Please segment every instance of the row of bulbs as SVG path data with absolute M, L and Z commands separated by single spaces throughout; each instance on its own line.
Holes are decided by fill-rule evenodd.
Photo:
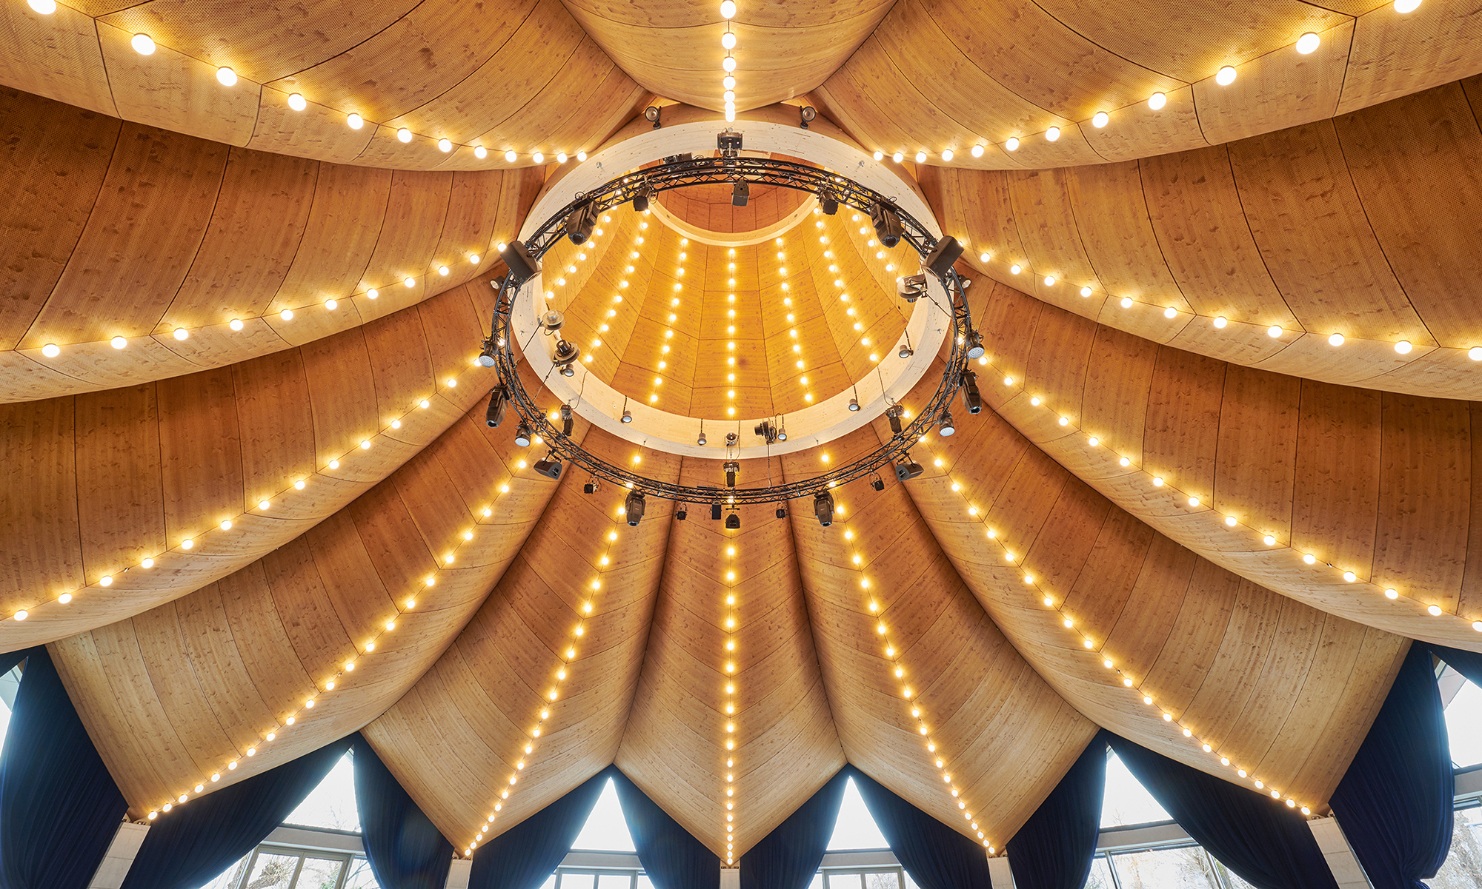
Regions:
M 399 628 L 403 617 L 419 606 L 418 596 L 426 593 L 437 585 L 444 571 L 451 570 L 462 550 L 475 540 L 477 528 L 494 515 L 494 508 L 502 497 L 510 492 L 509 479 L 496 486 L 491 502 L 471 517 L 471 521 L 436 561 L 435 568 L 398 602 L 394 603 L 392 614 L 381 621 L 372 635 L 357 646 L 356 656 L 346 659 L 332 675 L 315 683 L 315 690 L 302 701 L 301 709 L 291 711 L 255 741 L 217 769 L 201 777 L 193 786 L 148 812 L 147 818 L 150 822 L 206 792 L 208 787 L 219 782 L 225 774 L 236 771 L 243 760 L 253 758 L 264 748 L 276 741 L 286 732 L 306 719 L 326 695 L 343 686 L 362 660 L 384 646 L 386 637 Z M 524 460 L 519 460 L 515 466 L 520 470 L 525 468 Z
M 514 766 L 492 804 L 489 812 L 463 850 L 464 857 L 470 856 L 493 830 L 498 817 L 518 782 L 521 774 L 532 760 L 545 726 L 552 716 L 552 709 L 562 697 L 563 688 L 569 682 L 579 651 L 578 647 L 587 633 L 587 623 L 596 615 L 596 599 L 604 587 L 605 576 L 612 563 L 612 549 L 618 540 L 617 521 L 615 517 L 605 537 L 605 548 L 598 560 L 596 573 L 586 584 L 585 594 L 579 607 L 579 614 L 569 633 L 566 646 L 559 656 L 560 662 L 553 673 L 550 686 L 545 692 L 514 761 Z M 620 518 L 626 510 L 620 504 L 615 515 Z
M 328 298 L 319 303 L 285 307 L 258 315 L 233 315 L 224 324 L 232 332 L 242 332 L 249 323 L 274 319 L 281 322 L 291 322 L 299 313 L 319 308 L 333 313 L 343 306 L 354 307 L 354 300 L 360 297 L 374 301 L 381 295 L 379 288 L 371 287 L 360 293 L 338 298 Z M 155 339 L 154 335 L 148 334 L 141 337 L 130 338 L 123 335 L 114 335 L 107 341 L 113 349 L 121 351 L 128 347 L 132 339 Z M 177 325 L 172 328 L 170 335 L 175 341 L 183 342 L 189 339 L 193 331 L 205 330 L 207 326 L 193 328 Z M 63 354 L 63 346 L 53 341 L 43 345 L 39 352 L 47 359 L 56 359 Z M 422 275 L 405 275 L 401 280 L 403 288 L 414 289 L 420 281 L 433 281 L 433 272 Z M 447 277 L 452 273 L 449 265 L 438 263 L 435 271 L 436 277 Z M 484 259 L 477 251 L 466 254 L 467 261 L 477 267 Z M 501 240 L 493 244 L 501 254 L 507 247 Z M 86 341 L 69 343 L 69 346 L 89 345 Z
M 736 790 L 737 702 L 739 615 L 736 589 L 737 577 L 736 565 L 737 547 L 733 537 L 726 545 L 724 552 L 728 561 L 723 577 L 724 586 L 723 637 L 721 659 L 724 678 L 722 705 L 724 716 L 725 779 L 724 786 L 724 823 L 726 839 L 726 866 L 734 866 L 734 837 Z
M 721 37 L 721 43 L 724 54 L 722 61 L 722 94 L 726 122 L 734 122 L 736 118 L 736 109 L 735 98 L 737 61 L 734 56 L 734 51 L 737 45 L 737 37 L 732 28 L 732 22 L 737 12 L 736 0 L 723 0 L 720 4 L 720 14 L 724 23 L 724 31 Z
M 1228 510 L 1214 503 L 1213 498 L 1182 490 L 1169 483 L 1165 477 L 1150 472 L 1140 465 L 1135 466 L 1130 456 L 1116 455 L 1119 468 L 1141 474 L 1151 488 L 1165 493 L 1192 511 L 1202 511 L 1213 517 L 1217 515 L 1224 528 L 1247 532 L 1259 538 L 1264 548 L 1289 550 L 1304 566 L 1316 566 L 1320 563 L 1334 572 L 1346 583 L 1353 584 L 1361 582 L 1357 571 L 1338 567 L 1320 559 L 1315 553 L 1308 551 L 1299 552 L 1289 543 L 1282 543 L 1275 533 L 1257 529 L 1245 523 L 1235 510 Z M 1098 451 L 1107 447 L 1109 456 L 1114 452 L 1100 436 L 1087 433 L 1073 421 L 1068 413 L 1055 413 L 1058 427 L 1073 431 L 1087 448 Z M 1028 394 L 1026 387 L 1011 374 L 1004 374 L 1002 385 L 1011 392 L 1020 395 Z M 1419 600 L 1395 587 L 1384 587 L 1382 593 L 1387 600 L 1411 599 L 1420 605 Z M 1434 602 L 1425 606 L 1425 612 L 1432 618 L 1450 614 L 1438 604 Z M 1028 402 L 1031 407 L 1054 412 L 1040 395 L 1030 395 Z M 1482 618 L 1468 622 L 1473 631 L 1482 633 Z M 1372 578 L 1362 582 L 1365 587 L 1378 590 L 1379 586 Z M 1466 621 L 1458 615 L 1450 615 L 1453 619 Z
M 987 145 L 995 145 L 1010 153 L 1017 151 L 1023 142 L 1020 136 L 1010 136 L 1001 142 L 974 144 L 968 152 L 974 159 L 983 157 Z M 1311 55 L 1321 46 L 1322 36 L 1315 32 L 1305 32 L 1291 45 L 1299 55 Z M 1226 65 L 1218 69 L 1212 79 L 1221 87 L 1229 86 L 1236 81 L 1238 74 L 1236 66 Z M 1109 125 L 1113 113 L 1133 106 L 1129 105 L 1117 109 L 1097 111 L 1088 121 L 1093 128 L 1102 129 Z M 1169 98 L 1165 92 L 1157 91 L 1150 95 L 1146 101 L 1147 107 L 1153 111 L 1160 111 L 1166 107 Z M 1401 14 L 1408 14 L 1420 6 L 1422 0 L 1393 0 L 1392 9 Z M 1062 136 L 1061 127 L 1052 125 L 1041 133 L 1025 135 L 1024 140 L 1035 134 L 1052 144 Z M 872 154 L 877 163 L 888 156 L 897 164 L 904 162 L 907 154 L 898 150 L 892 153 L 877 149 Z M 925 149 L 918 149 L 913 156 L 917 164 L 926 163 L 931 157 Z M 942 163 L 949 163 L 955 158 L 955 151 L 950 147 L 939 152 Z M 1076 121 L 1082 125 L 1087 121 Z
M 1263 328 L 1268 338 L 1284 340 L 1291 335 L 1299 337 L 1314 335 L 1304 330 L 1291 330 L 1279 324 L 1262 325 L 1257 322 L 1233 322 L 1225 315 L 1203 315 L 1173 306 L 1160 305 L 1126 296 L 1119 297 L 1105 292 L 1107 298 L 1114 299 L 1122 309 L 1147 308 L 1158 310 L 1166 320 L 1177 321 L 1183 318 L 1199 319 L 1217 330 L 1226 330 L 1233 323 L 1252 328 Z M 1351 342 L 1381 342 L 1392 347 L 1394 352 L 1402 356 L 1408 356 L 1415 352 L 1415 344 L 1410 340 L 1380 341 L 1349 337 L 1341 332 L 1333 331 L 1324 338 L 1330 347 L 1337 348 Z M 1465 349 L 1435 345 L 1416 355 L 1416 359 L 1433 351 L 1464 352 L 1471 361 L 1482 362 L 1482 346 L 1473 346 Z M 1031 277 L 1035 274 L 1022 263 L 1013 261 L 1007 269 L 1015 277 L 1029 270 Z M 1041 282 L 1046 288 L 1057 287 L 1061 282 L 1054 273 L 1042 275 Z M 1079 297 L 1090 298 L 1098 292 L 1091 284 L 1083 284 L 1078 289 Z M 979 263 L 987 266 L 995 256 L 990 250 L 978 254 Z
M 404 126 L 395 129 L 396 139 L 404 144 L 420 139 L 434 143 L 441 153 L 451 153 L 456 149 L 470 149 L 476 159 L 485 160 L 490 152 L 483 144 L 455 142 L 447 137 L 435 137 L 416 133 Z M 160 45 L 147 33 L 135 33 L 130 39 L 130 47 L 141 56 L 153 56 Z M 285 102 L 292 111 L 301 112 L 308 108 L 309 102 L 300 92 L 286 93 L 266 84 L 258 84 L 259 90 L 275 92 L 285 96 Z M 235 87 L 240 79 L 234 69 L 228 66 L 221 66 L 216 69 L 215 77 L 218 83 L 225 88 Z M 391 130 L 389 125 L 366 120 L 359 112 L 344 113 L 346 124 L 351 130 L 359 131 L 368 123 Z M 27 0 L 29 7 L 38 14 L 50 15 L 56 12 L 58 7 L 56 0 Z M 538 150 L 527 155 L 536 166 L 546 163 L 546 155 Z M 510 148 L 503 153 L 504 161 L 513 165 L 521 156 Z M 556 163 L 563 164 L 570 158 L 564 150 L 554 153 Z M 587 159 L 586 150 L 580 150 L 575 153 L 576 160 L 581 163 Z
M 1026 565 L 1024 556 L 1015 552 L 995 527 L 989 525 L 985 513 L 970 501 L 962 483 L 953 478 L 944 458 L 937 456 L 931 458 L 932 465 L 942 472 L 939 478 L 946 481 L 951 491 L 959 496 L 969 520 L 985 527 L 984 540 L 999 547 L 1004 561 L 1023 570 L 1022 580 L 1025 586 L 1035 591 L 1041 605 L 1055 615 L 1058 623 L 1079 641 L 1081 650 L 1100 656 L 1102 667 L 1145 706 L 1157 708 L 1162 720 L 1202 752 L 1218 759 L 1222 766 L 1231 770 L 1241 779 L 1249 779 L 1255 790 L 1268 794 L 1274 800 L 1283 801 L 1288 808 L 1299 809 L 1304 816 L 1311 815 L 1311 808 L 1271 787 L 1263 779 L 1252 777 L 1248 770 L 1235 764 L 1169 710 L 1159 707 L 1151 691 L 1146 689 L 1071 615 L 1065 609 L 1063 599 L 1055 596 Z
M 850 565 L 859 576 L 859 587 L 865 602 L 864 609 L 874 623 L 874 628 L 893 679 L 899 685 L 899 692 L 924 746 L 926 755 L 942 782 L 945 790 L 951 797 L 952 803 L 989 854 L 996 854 L 996 848 L 977 820 L 965 797 L 962 788 L 954 781 L 947 755 L 930 729 L 925 710 L 916 691 L 910 683 L 901 648 L 896 642 L 885 619 L 887 608 L 872 591 L 872 583 L 865 570 L 865 563 L 856 534 L 847 521 L 836 521 L 847 513 L 844 504 L 836 501 L 834 511 L 836 523 L 843 526 L 842 536 L 851 553 Z
M 137 566 L 129 566 L 101 575 L 95 583 L 86 583 L 56 595 L 53 599 L 20 608 L 1 620 L 25 621 L 33 616 L 32 612 L 40 605 L 53 602 L 63 606 L 71 604 L 80 593 L 93 588 L 109 588 L 135 567 L 146 572 L 159 566 L 161 560 L 177 554 L 182 556 L 229 534 L 246 518 L 267 516 L 280 500 L 305 490 L 311 481 L 337 471 L 360 452 L 370 450 L 378 440 L 387 439 L 404 428 L 417 412 L 431 409 L 432 403 L 430 397 L 424 397 L 393 418 L 377 432 L 360 440 L 356 446 L 327 461 L 324 466 L 297 478 L 287 488 L 259 497 L 255 509 L 241 510 L 225 515 L 215 526 L 183 538 L 176 544 L 141 559 Z M 444 378 L 443 385 L 449 389 L 456 388 L 464 374 L 481 369 L 476 357 L 470 360 L 468 369 Z

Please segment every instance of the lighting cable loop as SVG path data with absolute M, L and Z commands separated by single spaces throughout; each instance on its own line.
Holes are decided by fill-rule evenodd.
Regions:
M 849 519 L 837 520 L 847 514 L 843 502 L 835 502 L 835 524 L 842 528 L 842 537 L 850 551 L 850 566 L 859 577 L 858 587 L 864 602 L 861 612 L 873 622 L 883 657 L 889 664 L 889 671 L 924 747 L 927 759 L 935 769 L 956 809 L 990 855 L 997 854 L 996 846 L 976 819 L 976 814 L 966 800 L 963 789 L 954 781 L 948 756 L 937 737 L 931 731 L 928 715 L 917 690 L 911 684 L 911 676 L 906 666 L 902 650 L 887 621 L 890 605 L 883 602 L 873 590 L 873 584 L 867 572 L 857 535 L 849 525 Z
M 740 611 L 737 590 L 737 553 L 736 536 L 732 536 L 725 544 L 724 553 L 727 561 L 723 576 L 724 603 L 723 614 L 722 670 L 724 678 L 722 704 L 724 713 L 725 783 L 725 803 L 724 822 L 726 837 L 726 866 L 734 866 L 734 834 L 736 795 L 736 782 L 738 734 L 737 721 L 738 704 Z
M 1026 558 L 1015 550 L 1000 530 L 989 524 L 983 511 L 970 501 L 962 483 L 953 478 L 944 458 L 939 456 L 931 458 L 932 465 L 942 473 L 936 478 L 947 482 L 951 491 L 959 497 L 969 520 L 986 528 L 983 539 L 1000 550 L 1003 562 L 1022 570 L 1022 580 L 1025 587 L 1034 591 L 1040 605 L 1055 615 L 1068 634 L 1080 641 L 1078 648 L 1092 655 L 1099 655 L 1103 668 L 1118 679 L 1121 686 L 1140 698 L 1144 706 L 1158 708 L 1163 722 L 1179 730 L 1181 737 L 1235 773 L 1241 779 L 1248 779 L 1256 790 L 1268 794 L 1274 800 L 1283 801 L 1288 808 L 1297 809 L 1305 816 L 1311 816 L 1310 807 L 1268 785 L 1262 779 L 1252 776 L 1247 769 L 1235 764 L 1212 744 L 1201 737 L 1170 709 L 1161 707 L 1150 690 L 1144 688 L 1145 677 L 1139 680 L 1105 649 L 1105 640 L 1099 641 L 1072 615 L 1066 610 L 1064 597 L 1055 595 L 1028 566 Z
M 609 528 L 604 536 L 605 545 L 593 577 L 586 585 L 584 597 L 579 607 L 576 621 L 569 632 L 566 646 L 558 655 L 559 663 L 553 673 L 549 689 L 543 693 L 542 702 L 515 759 L 514 767 L 490 808 L 486 817 L 463 848 L 463 856 L 469 858 L 492 830 L 507 801 L 518 784 L 520 775 L 532 762 L 545 726 L 552 716 L 553 709 L 563 698 L 562 691 L 571 679 L 579 653 L 579 646 L 587 631 L 587 623 L 597 616 L 596 599 L 605 587 L 605 576 L 612 564 L 612 551 L 619 538 L 618 527 L 626 509 L 620 503 L 612 515 Z
M 299 708 L 276 720 L 274 727 L 260 735 L 257 741 L 238 751 L 238 755 L 208 775 L 202 776 L 191 789 L 186 790 L 146 814 L 150 822 L 205 792 L 208 786 L 218 783 L 225 773 L 236 771 L 243 760 L 252 758 L 296 725 L 301 724 L 324 699 L 344 684 L 360 663 L 372 655 L 400 625 L 401 619 L 422 605 L 418 597 L 427 594 L 436 587 L 445 573 L 455 570 L 459 555 L 477 536 L 477 529 L 493 516 L 500 499 L 509 492 L 512 477 L 496 485 L 488 503 L 470 516 L 470 522 L 440 555 L 434 555 L 434 567 L 402 597 L 394 603 L 391 615 L 377 622 L 377 628 L 368 638 L 356 645 L 356 656 L 342 662 L 337 669 L 324 679 L 316 681 L 313 692 L 306 696 Z M 523 469 L 524 460 L 519 460 L 519 468 Z
M 950 300 L 952 331 L 950 349 L 941 381 L 925 409 L 875 451 L 812 478 L 761 487 L 692 486 L 650 478 L 611 463 L 586 451 L 580 444 L 561 434 L 525 387 L 519 375 L 512 328 L 513 305 L 528 278 L 510 274 L 501 280 L 488 343 L 498 375 L 518 413 L 557 455 L 590 474 L 661 499 L 699 503 L 765 504 L 805 498 L 870 474 L 881 466 L 904 458 L 917 439 L 933 427 L 956 392 L 977 334 L 973 328 L 962 279 L 953 268 L 938 278 Z M 579 206 L 590 203 L 600 212 L 630 201 L 639 194 L 732 180 L 739 173 L 751 181 L 814 193 L 827 186 L 843 204 L 868 213 L 872 206 L 885 206 L 900 217 L 901 237 L 924 261 L 939 240 L 887 197 L 842 176 L 792 161 L 744 157 L 683 158 L 615 179 L 573 200 L 535 230 L 523 246 L 537 272 L 539 259 L 565 234 L 567 221 Z
M 1239 511 L 1228 509 L 1214 501 L 1213 497 L 1181 489 L 1166 477 L 1150 471 L 1125 454 L 1120 454 L 1098 435 L 1088 433 L 1073 420 L 1070 412 L 1057 412 L 1040 395 L 1029 395 L 1028 402 L 1031 408 L 1043 409 L 1055 416 L 1058 427 L 1067 430 L 1066 436 L 1085 446 L 1088 451 L 1100 454 L 1105 448 L 1105 461 L 1115 458 L 1123 476 L 1139 475 L 1151 489 L 1165 494 L 1189 513 L 1200 513 L 1223 516 L 1220 523 L 1232 533 L 1247 532 L 1259 539 L 1260 545 L 1248 544 L 1250 552 L 1288 552 L 1305 566 L 1331 569 L 1343 582 L 1374 590 L 1382 588 L 1371 578 L 1362 581 L 1356 570 L 1341 568 L 1307 550 L 1299 550 L 1288 540 L 1284 544 L 1275 534 L 1257 529 L 1241 518 Z M 1424 606 L 1425 613 L 1432 618 L 1446 617 L 1467 623 L 1474 632 L 1482 633 L 1482 617 L 1469 620 L 1446 610 L 1436 601 Z M 1003 403 L 1028 394 L 1027 386 L 1009 372 L 1001 377 L 1000 384 L 1009 393 Z M 1389 601 L 1412 600 L 1418 608 L 1422 603 L 1419 597 L 1397 587 L 1384 587 L 1382 594 Z M 997 366 L 986 353 L 978 362 L 998 372 Z

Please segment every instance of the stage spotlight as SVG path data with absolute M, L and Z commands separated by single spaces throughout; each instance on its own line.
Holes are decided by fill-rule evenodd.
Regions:
M 823 213 L 830 216 L 836 215 L 839 207 L 838 199 L 829 191 L 825 189 L 819 192 L 818 197 L 820 207 Z
M 698 446 L 704 447 L 708 444 L 708 439 L 702 426 L 696 441 Z
M 904 429 L 901 420 L 903 413 L 903 409 L 897 404 L 892 404 L 885 413 L 893 435 L 900 435 Z
M 851 397 L 851 398 L 848 404 L 848 410 L 851 412 L 860 412 L 861 407 L 857 397 Z
M 494 388 L 491 393 L 486 415 L 486 422 L 489 428 L 496 428 L 502 425 L 508 401 L 508 393 L 506 388 L 502 385 Z
M 924 472 L 923 466 L 910 460 L 909 456 L 903 456 L 896 464 L 894 468 L 897 479 L 903 482 L 920 477 Z
M 743 148 L 743 135 L 733 129 L 728 128 L 717 135 L 717 147 L 723 158 L 734 158 L 738 157 Z
M 900 359 L 908 359 L 914 356 L 914 350 L 910 343 L 909 337 L 907 334 L 905 341 L 900 347 L 897 354 Z
M 590 495 L 597 493 L 600 489 L 600 481 L 596 477 L 592 477 L 583 486 L 583 493 Z
M 687 504 L 681 502 L 676 509 L 675 516 L 676 520 L 681 521 L 687 520 Z
M 719 502 L 711 503 L 710 510 L 710 516 L 712 520 L 719 521 L 722 516 L 722 507 Z
M 650 202 L 656 193 L 652 185 L 645 184 L 639 188 L 632 201 L 634 212 L 644 213 L 648 212 L 650 206 Z
M 871 487 L 878 492 L 884 490 L 885 484 L 882 477 L 877 474 L 872 474 Z
M 967 358 L 974 359 L 980 358 L 986 353 L 981 334 L 977 331 L 971 331 L 967 336 L 966 342 L 967 352 Z
M 925 260 L 924 267 L 940 278 L 945 278 L 964 251 L 964 247 L 954 237 L 945 236 L 938 241 Z
M 572 436 L 574 429 L 574 416 L 572 408 L 569 404 L 563 404 L 560 409 L 560 415 L 562 423 L 562 435 L 568 438 Z
M 589 240 L 596 225 L 598 216 L 598 212 L 594 203 L 590 199 L 569 213 L 565 222 L 565 232 L 568 239 L 575 245 L 582 245 Z
M 739 462 L 735 461 L 726 461 L 723 465 L 727 487 L 734 488 L 736 485 L 737 477 L 740 471 Z
M 558 339 L 552 361 L 562 374 L 569 377 L 574 375 L 574 364 L 580 356 L 580 348 L 574 344 L 562 338 Z
M 548 453 L 546 458 L 536 461 L 532 466 L 533 470 L 539 474 L 553 480 L 559 480 L 563 467 L 561 461 L 551 459 L 552 454 Z
M 918 273 L 913 275 L 899 277 L 896 283 L 898 295 L 906 302 L 913 303 L 927 294 L 928 286 L 925 273 Z
M 763 438 L 764 442 L 769 445 L 777 441 L 779 437 L 779 433 L 775 424 L 768 420 L 765 420 L 754 427 L 754 431 L 757 436 Z
M 944 410 L 941 416 L 938 429 L 940 435 L 944 437 L 948 437 L 955 434 L 955 425 L 951 414 L 949 410 Z
M 815 107 L 810 105 L 805 105 L 800 108 L 800 124 L 803 129 L 808 129 L 811 121 L 815 120 L 817 116 L 817 111 Z
M 969 413 L 975 415 L 981 412 L 983 407 L 982 398 L 976 382 L 976 373 L 970 370 L 964 370 L 961 383 L 964 402 Z
M 628 525 L 636 527 L 643 517 L 645 509 L 645 498 L 641 492 L 634 490 L 629 493 L 625 501 L 625 514 Z
M 814 513 L 821 526 L 828 527 L 833 523 L 835 504 L 832 494 L 826 490 L 815 495 L 814 500 Z
M 749 182 L 744 179 L 736 181 L 733 185 L 732 198 L 732 205 L 736 207 L 743 207 L 747 206 L 749 198 Z
M 627 406 L 627 400 L 625 397 L 623 411 L 620 418 L 620 422 L 623 424 L 632 424 L 633 418 L 631 413 Z
M 787 442 L 788 436 L 785 426 L 785 419 L 784 424 L 778 428 L 776 435 L 777 441 L 782 442 Z
M 644 117 L 652 123 L 654 129 L 661 128 L 661 108 L 658 106 L 650 105 L 644 109 Z
M 540 272 L 541 267 L 538 261 L 532 258 L 525 244 L 517 240 L 509 243 L 501 255 L 508 268 L 508 275 L 511 279 L 511 284 L 516 288 Z
M 496 346 L 493 336 L 485 337 L 481 344 L 481 351 L 478 357 L 478 363 L 485 368 L 495 366 L 495 352 Z
M 785 505 L 779 504 L 774 512 L 777 519 L 785 519 L 787 516 L 787 510 Z
M 732 511 L 725 517 L 724 526 L 726 530 L 740 530 L 740 520 L 738 512 Z
M 897 211 L 892 207 L 883 203 L 875 202 L 870 205 L 870 217 L 878 239 L 885 248 L 893 248 L 899 244 L 904 231 L 901 219 Z
M 522 421 L 517 428 L 514 440 L 515 444 L 520 447 L 527 447 L 531 444 L 532 433 L 527 423 Z

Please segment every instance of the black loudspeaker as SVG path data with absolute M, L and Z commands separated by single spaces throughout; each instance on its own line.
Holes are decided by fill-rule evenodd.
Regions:
M 964 247 L 956 239 L 950 236 L 944 236 L 937 243 L 925 260 L 924 266 L 933 273 L 940 278 L 946 276 L 956 262 L 963 255 Z
M 542 459 L 534 463 L 532 467 L 537 473 L 553 480 L 559 480 L 563 467 L 561 462 L 557 460 Z
M 722 517 L 722 507 L 720 503 L 712 503 L 710 511 L 712 520 L 719 521 Z
M 528 280 L 540 271 L 540 264 L 532 257 L 524 244 L 517 240 L 508 244 L 501 257 L 505 262 L 516 284 L 520 284 Z
M 895 464 L 895 473 L 898 479 L 903 482 L 919 477 L 924 473 L 924 467 L 918 463 L 912 462 L 903 462 Z

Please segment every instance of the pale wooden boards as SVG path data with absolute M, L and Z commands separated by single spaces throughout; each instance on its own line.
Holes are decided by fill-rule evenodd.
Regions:
M 1471 306 L 1469 283 L 1482 276 L 1475 249 L 1482 209 L 1482 136 L 1474 112 L 1482 83 L 1474 78 L 1334 119 L 1230 144 L 1132 162 L 1071 170 L 1004 173 L 939 170 L 926 173 L 926 188 L 947 230 L 967 239 L 971 264 L 995 279 L 1072 312 L 1156 342 L 1239 364 L 1334 383 L 1415 394 L 1472 399 L 1482 395 L 1482 367 L 1467 351 L 1482 343 L 1482 320 Z M 1335 332 L 1347 339 L 1337 348 L 1328 343 Z M 1394 346 L 1403 339 L 1413 348 L 1403 355 Z M 1278 339 L 1267 334 L 1271 324 L 1283 329 Z M 1214 327 L 1216 316 L 1229 320 L 1224 329 Z
M 116 120 L 5 89 L 0 92 L 0 142 L 8 174 L 0 184 L 0 286 L 8 297 L 0 308 L 0 401 L 29 400 L 134 385 L 230 364 L 308 343 L 377 320 L 484 274 L 498 263 L 497 243 L 512 239 L 542 180 L 536 171 L 418 173 L 350 167 L 234 148 Z M 48 343 L 62 349 L 54 358 L 42 353 Z M 175 339 L 176 328 L 188 330 L 189 339 Z M 113 337 L 125 337 L 124 349 L 112 346 Z

